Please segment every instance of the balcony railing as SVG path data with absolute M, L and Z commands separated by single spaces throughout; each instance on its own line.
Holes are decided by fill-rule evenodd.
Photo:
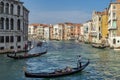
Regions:
M 116 30 L 118 28 L 116 27 L 110 26 L 112 27 L 108 27 L 108 30 Z
M 90 34 L 90 36 L 94 36 L 93 37 L 97 36 L 97 32 L 95 31 L 91 31 Z

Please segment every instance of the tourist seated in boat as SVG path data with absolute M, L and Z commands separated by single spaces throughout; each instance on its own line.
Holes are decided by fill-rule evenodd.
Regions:
M 41 41 L 37 43 L 37 46 L 42 46 L 42 42 Z
M 72 68 L 68 66 L 65 68 L 66 73 L 67 72 L 71 72 L 72 70 Z
M 68 66 L 64 69 L 59 69 L 55 70 L 55 74 L 67 72 L 71 72 L 72 70 L 72 68 Z

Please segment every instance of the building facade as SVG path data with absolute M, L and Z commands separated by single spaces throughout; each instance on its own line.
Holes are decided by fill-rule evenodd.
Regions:
M 44 38 L 42 39 L 46 40 L 49 40 L 50 38 L 50 26 L 46 25 L 44 27 Z
M 120 7 L 120 0 L 116 0 L 116 2 L 112 2 L 109 4 L 108 11 L 108 23 L 109 37 L 109 41 L 110 47 L 120 47 L 120 14 L 119 16 L 120 13 L 120 9 L 119 11 Z
M 79 24 L 74 24 L 75 28 L 75 39 L 78 40 L 79 40 L 81 33 L 81 26 L 83 25 Z
M 92 42 L 91 30 L 92 24 L 92 20 L 91 20 L 87 21 L 87 22 L 83 24 L 84 30 L 84 41 L 87 42 Z
M 105 11 L 102 12 L 101 17 L 102 20 L 101 21 L 102 26 L 101 27 L 101 31 L 102 37 L 103 39 L 107 39 L 108 37 L 108 10 L 106 8 Z
M 101 37 L 102 39 L 101 30 L 101 12 L 93 11 L 92 18 L 93 23 L 92 24 L 92 41 L 96 43 L 101 43 Z
M 28 27 L 28 31 L 29 39 L 30 41 L 34 41 L 37 40 L 35 41 L 43 40 L 46 39 L 44 40 L 49 40 L 50 38 L 50 33 L 49 35 L 50 31 L 50 26 L 46 24 L 30 24 Z
M 27 34 L 28 30 L 27 32 L 28 28 L 28 17 L 29 11 L 23 6 L 23 2 L 21 2 L 18 0 L 0 0 L 0 52 L 8 52 L 16 50 L 14 49 L 20 50 L 24 50 L 24 46 L 27 41 L 28 33 Z

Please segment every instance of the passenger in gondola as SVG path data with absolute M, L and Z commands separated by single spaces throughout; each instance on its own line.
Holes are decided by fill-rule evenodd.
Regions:
M 65 68 L 66 73 L 67 72 L 73 71 L 72 70 L 72 68 L 68 66 Z
M 82 67 L 82 61 L 81 63 L 82 58 L 80 54 L 78 57 L 78 67 L 82 68 L 80 67 Z
M 41 47 L 42 46 L 42 42 L 40 40 L 37 44 L 37 46 Z

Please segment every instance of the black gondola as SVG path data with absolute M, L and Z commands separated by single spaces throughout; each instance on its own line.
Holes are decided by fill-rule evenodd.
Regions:
M 106 48 L 106 46 L 101 44 L 92 44 L 92 47 L 100 49 L 102 49 Z
M 52 78 L 64 76 L 71 75 L 77 73 L 81 71 L 86 67 L 87 67 L 90 62 L 89 63 L 89 59 L 88 62 L 85 64 L 81 66 L 83 67 L 71 68 L 71 71 L 67 71 L 63 72 L 60 70 L 61 71 L 57 71 L 57 74 L 55 70 L 55 72 L 47 73 L 30 73 L 25 71 L 25 75 L 26 77 L 37 78 Z
M 33 54 L 28 54 L 22 55 L 18 55 L 14 56 L 16 55 L 11 55 L 7 54 L 7 58 L 8 57 L 15 59 L 21 59 L 34 57 L 40 56 L 48 52 L 47 51 L 47 50 L 44 52 Z

